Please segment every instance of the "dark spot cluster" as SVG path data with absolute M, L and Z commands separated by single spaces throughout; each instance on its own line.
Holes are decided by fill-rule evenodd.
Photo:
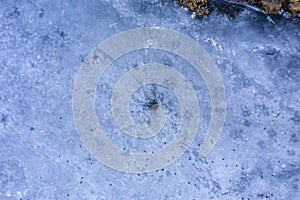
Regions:
M 273 197 L 273 194 L 267 194 L 259 193 L 258 195 L 257 193 L 257 198 L 264 198 L 269 199 L 267 198 Z
M 39 17 L 42 18 L 43 18 L 45 11 L 42 7 L 39 12 Z
M 59 48 L 66 48 L 66 44 L 68 43 L 69 39 L 68 34 L 63 30 L 59 28 L 55 28 L 53 31 L 49 32 L 46 33 L 40 36 L 41 41 L 40 43 L 44 46 L 48 48 L 50 47 L 48 46 Z
M 18 7 L 14 6 L 12 9 L 12 11 L 9 11 L 6 17 L 9 18 L 13 19 L 14 18 L 18 18 L 20 16 L 20 12 Z
M 242 111 L 243 116 L 246 117 L 250 117 L 251 115 L 251 111 L 245 106 Z
M 289 119 L 295 123 L 293 124 L 300 125 L 300 116 L 299 112 L 295 112 L 293 117 L 292 117 Z
M 290 140 L 288 141 L 295 143 L 297 143 L 299 141 L 298 137 L 294 132 L 292 135 L 291 133 Z
M 0 118 L 0 122 L 3 123 L 5 123 L 7 121 L 8 117 L 9 116 L 2 113 Z
M 256 111 L 257 109 L 259 114 L 258 116 L 260 116 L 262 114 L 264 116 L 269 116 L 270 115 L 269 110 L 269 108 L 264 104 L 256 104 L 255 107 Z

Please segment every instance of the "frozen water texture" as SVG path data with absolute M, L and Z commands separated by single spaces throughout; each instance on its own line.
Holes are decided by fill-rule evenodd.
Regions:
M 19 1 L 0 1 L 0 199 L 178 199 L 294 199 L 300 195 L 300 101 L 300 27 L 299 20 L 290 20 L 282 18 L 274 19 L 275 26 L 263 15 L 244 8 L 233 21 L 215 12 L 201 20 L 197 19 L 171 1 L 146 0 L 84 1 L 39 1 L 21 0 Z M 96 98 L 99 122 L 106 122 L 103 126 L 109 133 L 108 137 L 121 148 L 128 148 L 133 151 L 148 151 L 159 148 L 174 137 L 178 121 L 174 116 L 178 107 L 175 97 L 170 93 L 164 93 L 164 88 L 158 88 L 158 93 L 167 97 L 159 100 L 169 111 L 169 123 L 161 134 L 146 141 L 134 141 L 125 134 L 117 131 L 108 107 L 113 85 L 119 76 L 127 70 L 144 63 L 157 62 L 173 67 L 185 76 L 193 85 L 197 94 L 201 113 L 201 123 L 195 140 L 186 153 L 172 165 L 160 171 L 144 174 L 129 174 L 118 172 L 103 165 L 90 155 L 80 140 L 73 123 L 71 98 L 74 78 L 85 56 L 102 41 L 114 34 L 134 28 L 151 26 L 176 30 L 193 38 L 208 51 L 217 65 L 223 78 L 227 94 L 227 118 L 220 141 L 206 159 L 199 159 L 198 151 L 209 122 L 210 101 L 206 87 L 200 75 L 185 61 L 178 57 L 165 52 L 147 51 L 135 52 L 122 57 L 111 67 L 100 81 Z M 151 95 L 151 85 L 144 88 L 144 94 L 137 90 L 130 104 L 136 123 L 147 123 L 147 100 L 142 97 Z

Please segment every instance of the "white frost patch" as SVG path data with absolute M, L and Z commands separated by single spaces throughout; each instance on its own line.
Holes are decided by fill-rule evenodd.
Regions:
M 208 38 L 204 41 L 206 42 L 210 42 L 213 46 L 219 48 L 217 49 L 222 51 L 223 49 L 223 47 L 222 46 L 218 44 L 217 40 L 212 38 Z

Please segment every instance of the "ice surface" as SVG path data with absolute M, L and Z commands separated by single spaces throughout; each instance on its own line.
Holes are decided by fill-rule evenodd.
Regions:
M 50 1 L 32 0 L 2 1 L 0 3 L 0 199 L 172 199 L 296 199 L 300 194 L 300 89 L 300 28 L 299 19 L 291 20 L 279 17 L 272 20 L 277 24 L 272 24 L 265 15 L 244 8 L 233 21 L 215 11 L 211 15 L 200 20 L 192 17 L 190 13 L 178 7 L 175 1 L 149 0 L 126 0 Z M 165 132 L 148 141 L 135 141 L 118 131 L 111 121 L 111 114 L 107 108 L 113 85 L 121 74 L 134 66 L 149 62 L 161 62 L 177 69 L 192 82 L 199 100 L 201 116 L 201 123 L 197 137 L 192 145 L 184 155 L 172 165 L 156 172 L 144 174 L 128 174 L 116 171 L 103 165 L 88 152 L 81 142 L 74 125 L 72 113 L 72 92 L 75 75 L 87 54 L 106 38 L 120 32 L 134 28 L 151 26 L 176 30 L 193 38 L 207 50 L 217 65 L 223 78 L 227 94 L 227 117 L 221 139 L 206 159 L 199 159 L 198 150 L 210 119 L 209 110 L 210 109 L 208 92 L 202 79 L 185 61 L 171 54 L 152 51 L 139 51 L 121 58 L 108 70 L 98 88 L 97 107 L 99 121 L 107 122 L 102 126 L 112 134 L 108 135 L 115 144 L 133 151 L 148 151 L 161 147 L 174 136 L 178 121 L 174 116 L 178 107 L 175 97 L 158 87 L 159 94 L 167 96 L 163 102 L 169 110 L 170 120 Z M 147 102 L 138 90 L 135 98 L 142 98 L 141 102 L 133 98 L 130 105 L 137 123 L 147 123 L 148 110 L 143 107 Z M 144 89 L 151 98 L 152 85 Z

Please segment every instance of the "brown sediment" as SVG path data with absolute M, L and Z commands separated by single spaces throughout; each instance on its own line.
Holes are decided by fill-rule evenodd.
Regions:
M 294 18 L 297 14 L 298 13 L 300 13 L 300 0 L 290 0 L 288 6 L 287 4 L 287 9 L 291 14 Z
M 282 11 L 288 12 L 290 13 L 292 17 L 296 17 L 299 12 L 300 14 L 300 0 L 231 0 L 234 2 L 246 2 L 265 11 L 266 14 L 279 14 L 281 10 Z M 189 9 L 189 11 L 193 12 L 198 16 L 208 15 L 209 13 L 209 9 L 207 0 L 178 0 L 179 5 L 185 7 Z
M 282 6 L 285 0 L 261 0 L 261 5 L 260 5 L 263 10 L 268 14 L 279 14 L 279 12 L 282 8 Z
M 179 0 L 178 3 L 181 6 L 183 6 L 189 9 L 190 12 L 194 12 L 196 16 L 201 17 L 199 16 L 208 15 L 209 13 L 209 8 L 208 10 L 207 0 Z

